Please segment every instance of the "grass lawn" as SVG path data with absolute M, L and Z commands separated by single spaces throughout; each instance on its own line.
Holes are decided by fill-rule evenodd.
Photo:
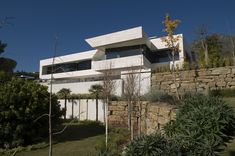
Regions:
M 56 142 L 53 145 L 53 155 L 56 156 L 94 156 L 98 155 L 99 151 L 97 151 L 97 147 L 99 147 L 104 144 L 105 138 L 104 132 L 104 127 L 96 124 L 73 124 L 67 128 L 65 132 L 60 135 L 54 136 L 53 140 Z M 48 156 L 48 147 L 45 147 L 45 148 L 28 151 L 25 151 L 19 152 L 15 155 L 17 156 Z M 112 141 L 116 141 L 115 143 L 124 141 L 123 140 L 121 140 L 128 136 L 124 136 L 126 131 L 122 130 L 111 130 L 109 137 L 110 137 Z
M 221 152 L 221 155 L 224 156 L 235 156 L 235 138 L 234 136 L 233 140 L 231 140 L 228 144 L 227 142 L 227 146 L 225 150 L 226 151 Z M 233 107 L 235 113 L 235 98 L 224 98 L 225 102 L 226 100 L 230 106 Z
M 97 152 L 95 148 L 98 145 L 102 143 L 102 140 L 104 140 L 104 136 L 102 135 L 97 135 L 99 136 L 89 137 L 85 139 L 74 141 L 67 141 L 59 143 L 53 145 L 53 155 L 58 156 L 84 156 L 97 155 Z M 16 156 L 48 156 L 48 148 L 43 148 L 45 149 L 41 149 L 25 152 L 21 152 L 16 154 Z

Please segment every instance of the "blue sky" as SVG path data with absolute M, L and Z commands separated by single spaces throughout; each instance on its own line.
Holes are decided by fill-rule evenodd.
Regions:
M 150 36 L 161 36 L 165 34 L 162 31 L 163 27 L 162 22 L 166 13 L 168 13 L 174 18 L 182 21 L 176 33 L 183 33 L 189 42 L 193 41 L 196 37 L 195 30 L 199 25 L 206 24 L 209 28 L 209 33 L 220 33 L 225 34 L 229 32 L 235 33 L 235 0 L 1 0 L 0 11 L 0 20 L 7 16 L 16 17 L 11 21 L 13 24 L 0 29 L 0 40 L 8 44 L 8 46 L 3 56 L 15 59 L 18 63 L 16 70 L 33 71 L 39 71 L 39 60 L 53 56 L 53 45 L 55 33 L 59 35 L 57 55 L 61 55 L 84 51 L 92 49 L 83 39 L 138 26 L 143 26 L 146 33 Z

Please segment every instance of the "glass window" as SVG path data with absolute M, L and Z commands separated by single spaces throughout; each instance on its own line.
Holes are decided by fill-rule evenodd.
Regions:
M 91 69 L 91 60 L 87 60 L 83 61 L 77 62 L 72 62 L 60 64 L 55 64 L 53 68 L 53 73 L 61 73 L 75 71 L 86 70 Z M 52 66 L 51 65 L 49 66 L 43 66 L 42 69 L 42 75 L 49 74 L 51 74 L 52 70 Z
M 131 46 L 125 47 L 113 48 L 107 49 L 105 50 L 106 58 L 107 59 L 111 59 L 116 58 L 125 57 L 137 55 L 143 54 L 142 53 L 143 50 L 142 45 L 138 45 L 136 46 Z
M 115 48 L 106 49 L 105 51 L 106 57 L 106 59 L 111 59 L 115 58 L 131 56 L 143 54 L 151 63 L 157 63 L 168 62 L 172 60 L 172 57 L 170 49 L 166 49 L 162 50 L 152 51 L 145 45 L 134 45 L 136 46 L 132 46 Z M 179 60 L 179 54 L 178 52 L 175 56 L 175 60 Z
M 170 49 L 159 50 L 155 51 L 151 51 L 146 47 L 145 51 L 144 52 L 145 57 L 152 63 L 159 63 L 168 62 L 172 60 L 172 56 L 171 51 Z M 175 60 L 179 60 L 179 54 L 178 52 L 175 56 Z

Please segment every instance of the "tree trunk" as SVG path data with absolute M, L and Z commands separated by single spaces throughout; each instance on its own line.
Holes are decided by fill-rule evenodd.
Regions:
M 98 121 L 98 96 L 96 94 L 96 121 Z
M 131 133 L 131 103 L 129 99 L 128 101 L 128 128 Z
M 87 98 L 86 105 L 86 120 L 88 120 L 88 100 Z
M 74 100 L 72 98 L 72 119 L 74 119 Z
M 178 87 L 176 83 L 176 79 L 175 68 L 175 52 L 172 52 L 172 59 L 173 65 L 172 70 L 174 79 L 173 77 L 173 79 L 176 89 L 176 94 L 178 101 L 180 99 L 178 89 Z
M 80 99 L 78 100 L 79 104 L 79 120 L 81 120 L 81 100 Z
M 133 114 L 132 116 L 133 110 L 133 101 L 129 102 L 131 103 L 131 105 L 130 109 L 131 107 L 130 111 L 130 115 L 131 115 L 130 119 L 131 123 L 130 122 L 131 128 L 131 140 L 135 139 L 134 138 L 134 122 L 132 122 L 132 118 Z
M 105 109 L 106 114 L 105 121 L 105 131 L 106 141 L 105 139 L 106 146 L 106 150 L 108 146 L 108 107 L 109 103 L 109 99 L 107 96 L 107 99 Z
M 67 97 L 65 97 L 65 104 L 64 102 L 65 108 L 65 112 L 64 119 L 66 119 L 67 111 Z
M 139 98 L 138 100 L 139 106 L 139 112 L 138 125 L 138 136 L 140 136 L 142 132 L 142 126 L 141 128 L 142 120 L 141 122 L 142 118 L 142 101 L 141 103 Z
M 201 41 L 203 50 L 204 50 L 205 60 L 205 65 L 207 69 L 208 67 L 208 47 L 206 41 L 205 42 L 203 38 Z
M 106 103 L 104 99 L 103 104 L 103 116 L 105 126 L 106 124 L 105 120 L 106 122 L 106 105 L 105 107 Z
M 209 60 L 208 51 L 207 43 L 205 43 L 205 56 L 206 66 L 208 69 L 208 63 L 209 65 L 208 60 Z

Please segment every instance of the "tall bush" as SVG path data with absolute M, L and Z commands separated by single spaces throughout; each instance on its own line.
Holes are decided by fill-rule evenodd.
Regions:
M 220 151 L 225 143 L 230 137 L 234 129 L 235 119 L 233 114 L 233 110 L 222 100 L 216 97 L 208 97 L 201 95 L 192 96 L 185 99 L 183 103 L 180 107 L 176 115 L 176 119 L 168 123 L 165 127 L 165 132 L 168 137 L 171 137 L 179 143 L 183 150 L 186 155 L 216 155 L 218 151 Z
M 32 81 L 27 81 L 19 79 L 13 79 L 6 83 L 0 85 L 0 144 L 0 148 L 11 148 L 28 144 L 32 143 L 41 137 L 47 134 L 48 128 L 48 118 L 46 114 L 48 114 L 49 98 L 49 94 L 46 87 Z M 58 123 L 61 115 L 60 107 L 55 96 L 53 96 L 52 101 L 52 123 L 54 124 Z M 36 121 L 37 118 L 44 114 L 44 116 Z
M 157 134 L 145 135 L 143 135 L 132 140 L 124 149 L 122 153 L 123 156 L 179 156 L 181 155 L 180 148 L 177 143 L 176 143 L 172 140 L 168 139 L 159 133 L 155 133 Z
M 145 99 L 152 102 L 168 102 L 170 104 L 176 104 L 174 103 L 178 100 L 173 96 L 168 94 L 157 89 L 153 87 L 154 88 L 150 88 L 150 90 L 142 97 Z

